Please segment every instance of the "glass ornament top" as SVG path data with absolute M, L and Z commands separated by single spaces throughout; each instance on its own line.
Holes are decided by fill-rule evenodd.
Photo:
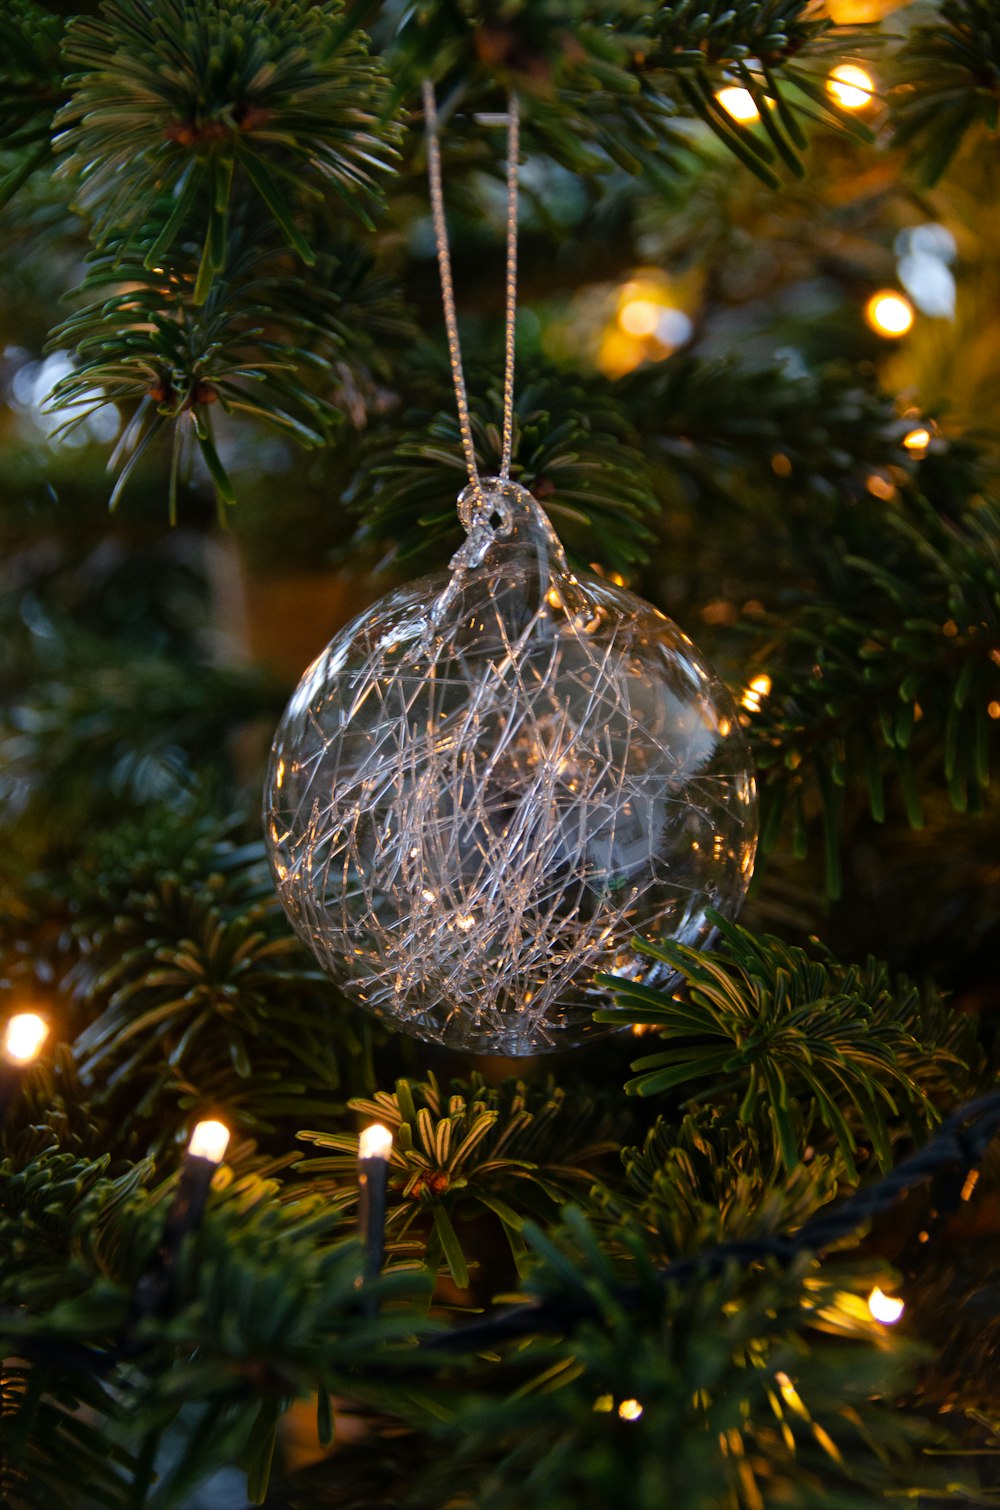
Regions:
M 286 710 L 273 746 L 265 809 L 268 848 L 280 898 L 299 935 L 350 998 L 405 1032 L 467 1051 L 517 1055 L 572 1046 L 601 1032 L 590 1014 L 609 999 L 599 974 L 663 985 L 668 967 L 635 950 L 635 938 L 703 945 L 713 932 L 705 909 L 735 915 L 750 880 L 756 845 L 756 793 L 747 745 L 731 698 L 688 638 L 662 612 L 601 578 L 570 572 L 559 538 L 529 491 L 506 479 L 481 479 L 458 499 L 466 540 L 445 572 L 391 592 L 341 631 L 308 669 Z

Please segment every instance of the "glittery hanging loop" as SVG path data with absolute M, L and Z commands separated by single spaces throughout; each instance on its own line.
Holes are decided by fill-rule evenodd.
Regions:
M 438 118 L 434 88 L 429 79 L 423 83 L 424 114 L 427 133 L 428 171 L 436 248 L 449 353 L 461 438 L 471 490 L 479 498 L 483 486 L 478 470 L 459 335 L 450 250 L 444 206 L 442 170 Z M 491 481 L 508 480 L 512 461 L 514 417 L 514 390 L 517 276 L 518 170 L 520 147 L 520 117 L 517 95 L 511 94 L 508 105 L 506 276 L 505 281 L 505 357 L 501 461 L 500 478 Z

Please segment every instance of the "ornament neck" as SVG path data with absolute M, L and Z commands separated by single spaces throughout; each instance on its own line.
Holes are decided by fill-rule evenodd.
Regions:
M 563 547 L 545 513 L 529 491 L 505 476 L 478 479 L 463 490 L 458 499 L 458 513 L 469 538 L 452 560 L 452 568 L 459 564 L 481 565 L 488 552 L 529 551 L 538 556 L 541 571 L 546 575 L 567 573 L 568 569 Z

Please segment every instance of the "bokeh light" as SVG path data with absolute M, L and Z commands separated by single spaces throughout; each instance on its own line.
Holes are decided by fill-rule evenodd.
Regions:
M 875 86 L 873 78 L 865 69 L 853 64 L 840 64 L 831 71 L 827 81 L 827 91 L 843 109 L 856 110 L 864 109 L 873 102 Z
M 886 1325 L 892 1325 L 899 1321 L 903 1314 L 905 1307 L 904 1302 L 899 1298 L 886 1295 L 877 1285 L 871 1292 L 868 1298 L 868 1306 L 871 1314 L 874 1319 Z
M 914 312 L 912 304 L 903 294 L 889 290 L 882 290 L 872 295 L 865 307 L 865 316 L 871 328 L 879 334 L 889 338 L 899 338 L 908 333 L 914 323 Z
M 29 1063 L 37 1057 L 49 1033 L 48 1024 L 38 1014 L 30 1012 L 16 1013 L 9 1019 L 5 1027 L 3 1037 L 3 1052 L 8 1061 L 20 1065 Z
M 727 86 L 716 92 L 716 100 L 725 111 L 735 120 L 740 123 L 750 123 L 759 119 L 759 111 L 751 93 L 747 89 L 736 86 Z

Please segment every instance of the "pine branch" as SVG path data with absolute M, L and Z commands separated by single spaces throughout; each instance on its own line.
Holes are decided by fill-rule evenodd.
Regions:
M 621 1154 L 628 1181 L 628 1192 L 603 1193 L 602 1240 L 611 1251 L 622 1252 L 623 1235 L 638 1228 L 650 1252 L 662 1264 L 679 1257 L 694 1255 L 720 1243 L 773 1237 L 798 1227 L 835 1198 L 847 1182 L 847 1171 L 840 1150 L 833 1146 L 813 1152 L 789 1171 L 768 1126 L 742 1121 L 735 1108 L 721 1101 L 689 1111 L 676 1126 L 660 1116 L 648 1131 L 641 1147 L 623 1147 Z M 823 1138 L 816 1107 L 802 1099 L 789 1109 L 797 1145 L 806 1149 Z
M 768 1131 L 787 1169 L 794 1170 L 804 1156 L 807 1129 L 794 1104 L 800 1096 L 815 1106 L 817 1119 L 834 1141 L 848 1173 L 855 1178 L 859 1134 L 868 1142 L 882 1169 L 892 1162 L 891 1129 L 902 1120 L 916 1134 L 938 1117 L 925 1087 L 936 1086 L 945 1065 L 957 1096 L 968 1088 L 965 1062 L 953 1046 L 962 1043 L 964 1023 L 950 1024 L 933 1008 L 927 1024 L 945 1032 L 945 1043 L 924 1037 L 921 992 L 905 978 L 893 983 L 885 966 L 870 958 L 863 968 L 816 960 L 801 949 L 718 920 L 728 955 L 707 954 L 681 944 L 641 945 L 642 951 L 670 965 L 688 989 L 682 996 L 604 977 L 602 983 L 615 991 L 615 1007 L 595 1013 L 597 1021 L 645 1023 L 658 1032 L 669 1047 L 634 1061 L 638 1075 L 625 1086 L 633 1094 L 648 1096 L 711 1082 L 713 1093 L 738 1097 L 741 1120 Z
M 0 716 L 0 798 L 5 804 L 8 825 L 16 818 L 51 838 L 58 835 L 65 841 L 76 825 L 120 814 L 123 806 L 141 806 L 172 797 L 180 807 L 193 805 L 199 781 L 210 780 L 209 766 L 225 756 L 224 739 L 229 730 L 245 721 L 253 707 L 273 707 L 255 678 L 202 668 L 195 677 L 190 666 L 140 652 L 134 656 L 79 635 L 70 661 L 13 700 Z M 137 735 L 135 708 L 143 708 L 143 727 Z
M 16 160 L 0 178 L 0 208 L 4 207 L 29 178 L 51 158 L 50 132 L 53 115 L 66 98 L 61 50 L 65 21 L 30 0 L 8 0 L 0 17 L 0 151 L 16 154 Z
M 68 153 L 61 171 L 79 182 L 80 207 L 92 217 L 94 242 L 101 247 L 121 232 L 132 238 L 147 225 L 166 195 L 172 210 L 145 262 L 150 269 L 162 261 L 183 228 L 196 237 L 201 267 L 208 276 L 224 270 L 229 209 L 233 200 L 257 199 L 290 248 L 311 265 L 316 251 L 296 224 L 300 206 L 333 194 L 367 223 L 381 198 L 381 179 L 393 158 L 397 129 L 381 115 L 387 84 L 362 35 L 341 29 L 336 0 L 314 5 L 295 0 L 104 0 L 101 18 L 78 17 L 70 27 L 66 47 L 68 61 L 80 71 L 72 79 L 72 98 L 57 117 L 58 149 Z
M 348 1104 L 353 1112 L 388 1126 L 393 1133 L 387 1236 L 390 1251 L 402 1255 L 417 1251 L 432 1275 L 444 1266 L 459 1289 L 468 1290 L 472 1277 L 462 1235 L 484 1215 L 497 1219 L 515 1261 L 520 1266 L 526 1253 L 521 1233 L 527 1215 L 546 1220 L 569 1194 L 592 1182 L 596 1163 L 615 1146 L 608 1138 L 609 1126 L 590 1100 L 574 1101 L 550 1081 L 530 1086 L 514 1081 L 492 1089 L 477 1075 L 466 1086 L 456 1081 L 448 1097 L 432 1075 L 422 1084 L 398 1081 L 395 1093 L 378 1092 L 372 1100 L 356 1099 Z M 303 1132 L 298 1136 L 322 1149 L 335 1150 L 334 1156 L 305 1160 L 298 1168 L 313 1180 L 330 1174 L 348 1182 L 347 1198 L 353 1202 L 358 1140 L 354 1134 Z
M 865 486 L 873 472 L 888 475 L 891 469 L 911 475 L 917 465 L 901 443 L 910 426 L 898 417 L 893 398 L 845 363 L 830 363 L 810 372 L 782 363 L 755 365 L 736 358 L 710 359 L 683 352 L 641 368 L 615 385 L 614 395 L 643 437 L 644 448 L 684 482 L 682 493 L 694 493 L 699 508 L 727 509 L 755 525 L 773 575 L 774 546 L 759 524 L 762 504 L 774 514 L 774 530 L 785 528 L 792 543 L 802 549 L 805 524 L 818 505 L 828 508 L 870 498 Z M 749 535 L 738 544 L 741 554 L 750 542 Z
M 54 388 L 50 405 L 68 415 L 59 432 L 69 434 L 107 404 L 125 405 L 132 413 L 108 465 L 118 476 L 109 504 L 113 509 L 135 468 L 159 434 L 172 435 L 169 504 L 173 523 L 186 450 L 199 450 L 222 506 L 234 502 L 234 490 L 218 449 L 214 413 L 257 422 L 304 447 L 321 447 L 342 416 L 330 398 L 335 368 L 348 352 L 357 372 L 382 368 L 384 342 L 404 338 L 410 329 L 393 288 L 374 271 L 369 257 L 346 242 L 318 256 L 308 285 L 288 268 L 287 261 L 267 239 L 267 226 L 258 218 L 234 217 L 227 234 L 224 269 L 199 303 L 197 251 L 187 243 L 175 246 L 168 269 L 144 267 L 143 252 L 156 235 L 152 225 L 130 241 L 113 239 L 107 250 L 95 255 L 81 291 L 91 299 L 53 331 L 49 346 L 74 352 L 77 366 Z
M 776 165 L 801 175 L 806 135 L 802 122 L 810 120 L 860 139 L 872 139 L 866 126 L 833 104 L 809 63 L 828 61 L 831 47 L 859 40 L 858 31 L 832 28 L 809 0 L 714 0 L 665 5 L 613 4 L 606 0 L 540 0 L 474 5 L 465 0 L 438 0 L 377 27 L 399 100 L 416 100 L 424 76 L 439 81 L 448 93 L 448 110 L 488 108 L 512 88 L 521 96 L 526 142 L 576 173 L 602 173 L 614 166 L 629 174 L 646 173 L 655 181 L 677 173 L 690 152 L 690 135 L 680 118 L 700 118 L 733 155 L 772 187 L 777 185 Z M 733 81 L 750 90 L 760 107 L 760 129 L 737 125 L 715 101 L 716 89 Z M 369 24 L 380 7 L 358 0 L 347 11 L 356 24 Z
M 519 1388 L 472 1392 L 440 1429 L 442 1483 L 456 1494 L 463 1472 L 473 1475 L 481 1510 L 605 1505 L 620 1500 L 621 1485 L 629 1485 L 628 1506 L 651 1510 L 667 1501 L 682 1510 L 760 1507 L 772 1500 L 811 1506 L 875 1510 L 892 1491 L 960 1499 L 965 1491 L 975 1503 L 972 1471 L 959 1475 L 920 1452 L 942 1438 L 915 1415 L 900 1412 L 892 1404 L 920 1353 L 902 1338 L 880 1336 L 858 1294 L 859 1276 L 815 1274 L 808 1264 L 782 1270 L 761 1265 L 748 1272 L 734 1268 L 690 1286 L 658 1285 L 642 1246 L 635 1242 L 626 1265 L 613 1263 L 579 1213 L 569 1213 L 558 1235 L 529 1234 L 542 1263 L 534 1270 L 530 1289 L 553 1311 L 584 1311 L 590 1319 L 576 1329 L 571 1341 L 533 1341 L 504 1356 L 504 1369 Z M 623 1271 L 634 1280 L 629 1306 L 620 1301 Z M 722 1440 L 724 1449 L 709 1453 L 704 1443 Z
M 882 822 L 886 812 L 885 779 L 894 775 L 911 826 L 923 823 L 917 774 L 926 781 L 929 754 L 956 811 L 980 811 L 988 780 L 993 733 L 989 708 L 1000 690 L 1000 514 L 987 502 L 953 523 L 918 502 L 906 513 L 886 512 L 871 537 L 864 557 L 850 557 L 840 565 L 839 602 L 804 604 L 780 630 L 767 658 L 774 665 L 777 696 L 758 700 L 750 719 L 758 764 L 764 774 L 762 834 L 765 854 L 775 841 L 786 805 L 790 806 L 796 854 L 805 854 L 808 782 L 818 789 L 822 804 L 828 891 L 836 897 L 840 888 L 839 853 L 844 793 L 851 775 L 866 793 L 873 817 Z
M 926 186 L 939 181 L 958 151 L 977 128 L 995 138 L 1000 127 L 1000 16 L 991 0 L 946 0 L 935 7 L 936 16 L 914 29 L 898 58 L 897 80 L 888 98 L 896 146 L 908 152 L 909 160 Z
M 623 410 L 602 393 L 593 394 L 551 370 L 539 369 L 522 375 L 516 397 L 512 477 L 533 492 L 546 509 L 574 557 L 588 564 L 596 557 L 618 571 L 641 559 L 652 534 L 646 523 L 655 507 L 646 466 Z M 363 460 L 352 491 L 351 506 L 363 516 L 362 537 L 397 541 L 403 559 L 434 552 L 439 561 L 461 541 L 455 502 L 466 481 L 458 428 L 451 403 L 441 395 L 448 407 L 434 413 L 407 411 L 398 430 L 387 434 L 385 424 Z M 493 380 L 481 400 L 472 399 L 474 437 L 482 475 L 495 475 L 500 462 L 502 393 Z
M 268 1129 L 277 1117 L 334 1111 L 346 1072 L 352 1089 L 365 1082 L 368 1030 L 335 1006 L 329 987 L 287 928 L 268 880 L 263 847 L 258 841 L 236 847 L 208 829 L 175 871 L 165 857 L 128 851 L 131 836 L 127 828 L 89 860 L 90 874 L 78 867 L 72 883 L 75 962 L 66 977 L 82 1026 L 73 1045 L 93 1101 L 115 1109 L 120 1136 L 139 1119 L 155 1147 L 190 1110 L 220 1110 L 246 1129 Z
M 14 1177 L 0 1165 L 0 1222 L 8 1204 L 16 1220 L 34 1191 L 67 1247 L 79 1245 L 73 1259 L 73 1287 L 63 1281 L 58 1294 L 33 1290 L 28 1308 L 0 1312 L 4 1352 L 32 1358 L 39 1385 L 61 1403 L 86 1401 L 94 1411 L 89 1424 L 97 1458 L 84 1484 L 116 1469 L 128 1504 L 175 1510 L 208 1474 L 241 1456 L 254 1503 L 264 1499 L 276 1423 L 291 1399 L 320 1396 L 320 1415 L 329 1414 L 329 1393 L 350 1391 L 363 1399 L 381 1351 L 397 1349 L 425 1325 L 411 1302 L 422 1293 L 423 1281 L 412 1273 L 384 1277 L 377 1286 L 383 1315 L 371 1322 L 357 1308 L 358 1249 L 335 1235 L 336 1214 L 314 1196 L 281 1198 L 267 1164 L 236 1149 L 234 1177 L 221 1173 L 201 1231 L 183 1249 L 166 1310 L 135 1315 L 135 1287 L 151 1261 L 174 1181 L 151 1190 L 148 1168 L 137 1168 L 119 1185 L 90 1178 L 91 1198 L 104 1201 L 96 1235 L 80 1200 L 67 1200 L 38 1163 Z M 32 1463 L 43 1484 L 61 1483 L 66 1470 L 57 1461 L 66 1441 L 43 1436 L 53 1410 L 35 1391 L 21 1405 L 8 1463 L 15 1475 Z M 180 1443 L 172 1462 L 156 1464 L 156 1445 L 180 1425 Z M 137 1446 L 131 1458 L 115 1445 L 122 1438 Z M 74 1173 L 55 1156 L 64 1184 Z M 78 1449 L 66 1455 L 81 1473 Z M 111 1388 L 96 1386 L 94 1375 L 105 1375 Z

